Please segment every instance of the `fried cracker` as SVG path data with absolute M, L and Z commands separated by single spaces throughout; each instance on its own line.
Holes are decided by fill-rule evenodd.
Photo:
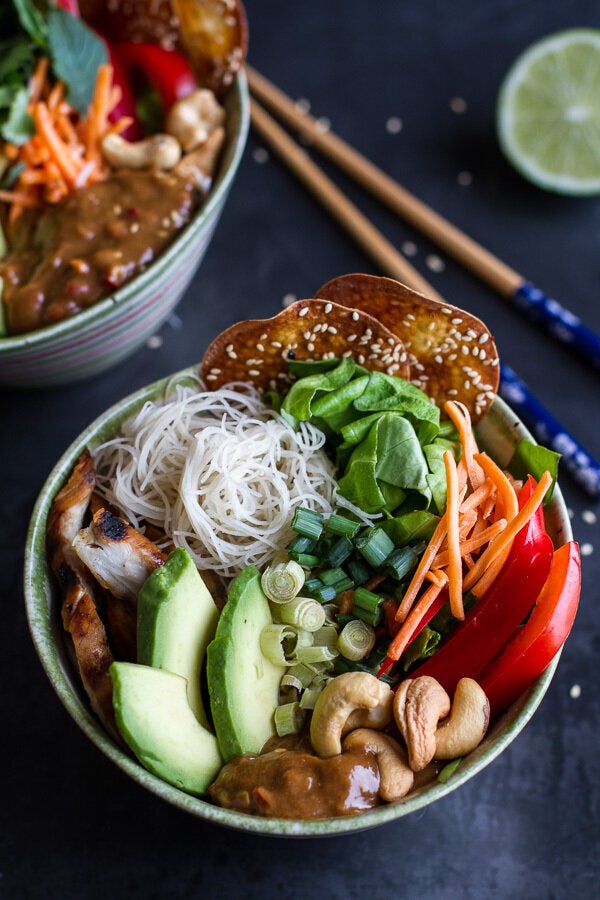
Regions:
M 382 323 L 366 312 L 320 299 L 296 301 L 277 315 L 268 319 L 242 321 L 225 330 L 209 345 L 201 364 L 201 375 L 209 388 L 216 389 L 227 383 L 236 382 L 250 383 L 260 390 L 284 389 L 293 380 L 288 371 L 287 360 L 320 360 L 326 358 L 351 357 L 368 369 L 381 371 L 408 379 L 411 375 L 403 342 Z
M 410 370 L 410 381 L 425 392 L 440 406 L 448 399 L 459 399 L 467 406 L 474 422 L 482 418 L 494 399 L 499 384 L 499 363 L 497 350 L 492 335 L 480 319 L 458 308 L 432 300 L 392 279 L 362 274 L 350 274 L 333 279 L 316 292 L 316 297 L 365 312 L 376 318 L 403 342 L 409 354 Z

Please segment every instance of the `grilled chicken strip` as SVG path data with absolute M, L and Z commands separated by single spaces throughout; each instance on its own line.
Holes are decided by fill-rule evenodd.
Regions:
M 73 539 L 81 528 L 95 483 L 95 473 L 90 454 L 86 449 L 81 455 L 68 481 L 55 498 L 49 514 L 47 530 L 47 545 L 51 567 L 63 592 L 62 617 L 64 628 L 71 636 L 81 679 L 93 709 L 109 732 L 117 737 L 112 700 L 112 683 L 108 672 L 113 659 L 105 628 L 97 608 L 93 583 L 72 548 Z
M 75 537 L 73 543 L 74 551 L 100 584 L 116 597 L 129 603 L 134 607 L 142 585 L 154 569 L 164 564 L 167 556 L 156 545 L 119 516 L 106 509 L 99 509 L 94 514 L 89 526 L 80 530 Z

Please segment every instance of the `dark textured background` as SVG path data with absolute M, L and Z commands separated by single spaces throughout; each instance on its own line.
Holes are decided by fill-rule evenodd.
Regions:
M 1 668 L 3 787 L 1 802 L 0 894 L 1 898 L 250 897 L 498 898 L 588 898 L 597 890 L 599 837 L 598 692 L 600 541 L 591 513 L 599 508 L 562 477 L 576 537 L 585 549 L 583 594 L 578 618 L 547 696 L 530 724 L 500 758 L 459 790 L 433 806 L 383 829 L 322 841 L 283 841 L 230 832 L 197 820 L 147 794 L 100 754 L 67 715 L 45 678 L 28 635 L 21 588 L 22 550 L 32 504 L 54 462 L 85 425 L 110 404 L 150 381 L 198 361 L 209 339 L 235 319 L 277 312 L 285 295 L 308 296 L 330 277 L 350 271 L 373 271 L 372 265 L 272 156 L 261 163 L 260 142 L 251 137 L 238 179 L 205 262 L 171 322 L 162 328 L 160 349 L 145 348 L 119 368 L 86 384 L 45 392 L 0 392 L 0 518 Z M 247 0 L 251 31 L 250 62 L 295 98 L 308 98 L 314 115 L 327 117 L 335 130 L 426 201 L 599 330 L 600 200 L 553 197 L 525 184 L 501 159 L 494 134 L 494 105 L 501 78 L 517 54 L 538 36 L 573 25 L 600 26 L 597 2 L 409 0 L 308 0 L 293 4 L 272 0 Z M 426 261 L 433 248 L 338 177 L 338 181 L 397 245 L 413 239 L 419 249 L 413 263 L 451 301 L 480 315 L 494 331 L 502 356 L 595 456 L 600 455 L 598 375 L 527 323 L 492 292 L 443 256 L 444 271 L 433 272 Z M 404 123 L 399 134 L 389 134 L 385 122 L 395 115 Z M 463 115 L 450 110 L 454 96 L 467 100 Z M 458 184 L 460 171 L 473 175 L 469 187 Z

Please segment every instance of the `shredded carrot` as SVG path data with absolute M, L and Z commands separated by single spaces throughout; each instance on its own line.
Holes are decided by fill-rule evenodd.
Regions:
M 464 581 L 465 590 L 472 588 L 494 560 L 498 558 L 507 545 L 511 544 L 515 536 L 534 514 L 540 505 L 552 482 L 552 477 L 549 472 L 545 472 L 533 491 L 530 497 L 523 506 L 507 525 L 505 529 L 491 542 L 479 558 L 477 562 Z
M 28 111 L 34 120 L 35 134 L 21 146 L 5 143 L 1 150 L 12 166 L 18 165 L 20 170 L 10 191 L 1 191 L 0 202 L 10 205 L 8 216 L 9 222 L 14 222 L 24 209 L 62 201 L 69 193 L 81 187 L 104 179 L 109 171 L 102 157 L 101 141 L 108 132 L 120 132 L 131 123 L 125 117 L 115 124 L 108 118 L 120 97 L 120 89 L 113 87 L 113 68 L 108 63 L 99 67 L 92 101 L 85 116 L 80 116 L 65 99 L 64 85 L 59 81 L 51 81 L 48 60 L 41 56 L 29 81 Z
M 528 501 L 519 509 L 518 486 L 486 453 L 480 452 L 472 430 L 468 411 L 460 404 L 451 401 L 444 406 L 458 430 L 463 455 L 457 464 L 451 451 L 444 452 L 447 489 L 446 509 L 440 518 L 395 614 L 395 619 L 400 625 L 388 649 L 388 659 L 398 660 L 414 637 L 424 617 L 443 589 L 447 589 L 451 613 L 457 619 L 464 619 L 464 595 L 468 590 L 477 597 L 482 596 L 494 581 L 510 553 L 515 536 L 537 510 L 552 481 L 550 472 L 543 475 Z
M 387 652 L 387 657 L 395 661 L 398 660 L 410 642 L 416 629 L 425 615 L 429 610 L 443 589 L 444 585 L 433 582 L 425 591 L 411 610 L 410 613 L 390 643 Z
M 464 616 L 464 608 L 462 598 L 462 563 L 460 551 L 460 541 L 458 479 L 456 464 L 452 454 L 448 449 L 443 455 L 446 474 L 447 492 L 447 500 L 446 509 L 447 523 L 448 573 L 450 609 L 455 618 L 463 620 Z

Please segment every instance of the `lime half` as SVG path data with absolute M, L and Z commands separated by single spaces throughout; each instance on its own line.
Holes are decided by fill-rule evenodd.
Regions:
M 591 195 L 600 193 L 600 29 L 570 29 L 546 37 L 530 46 L 513 64 L 500 89 L 497 110 L 497 125 L 500 144 L 506 157 L 525 178 L 543 188 L 567 195 Z

